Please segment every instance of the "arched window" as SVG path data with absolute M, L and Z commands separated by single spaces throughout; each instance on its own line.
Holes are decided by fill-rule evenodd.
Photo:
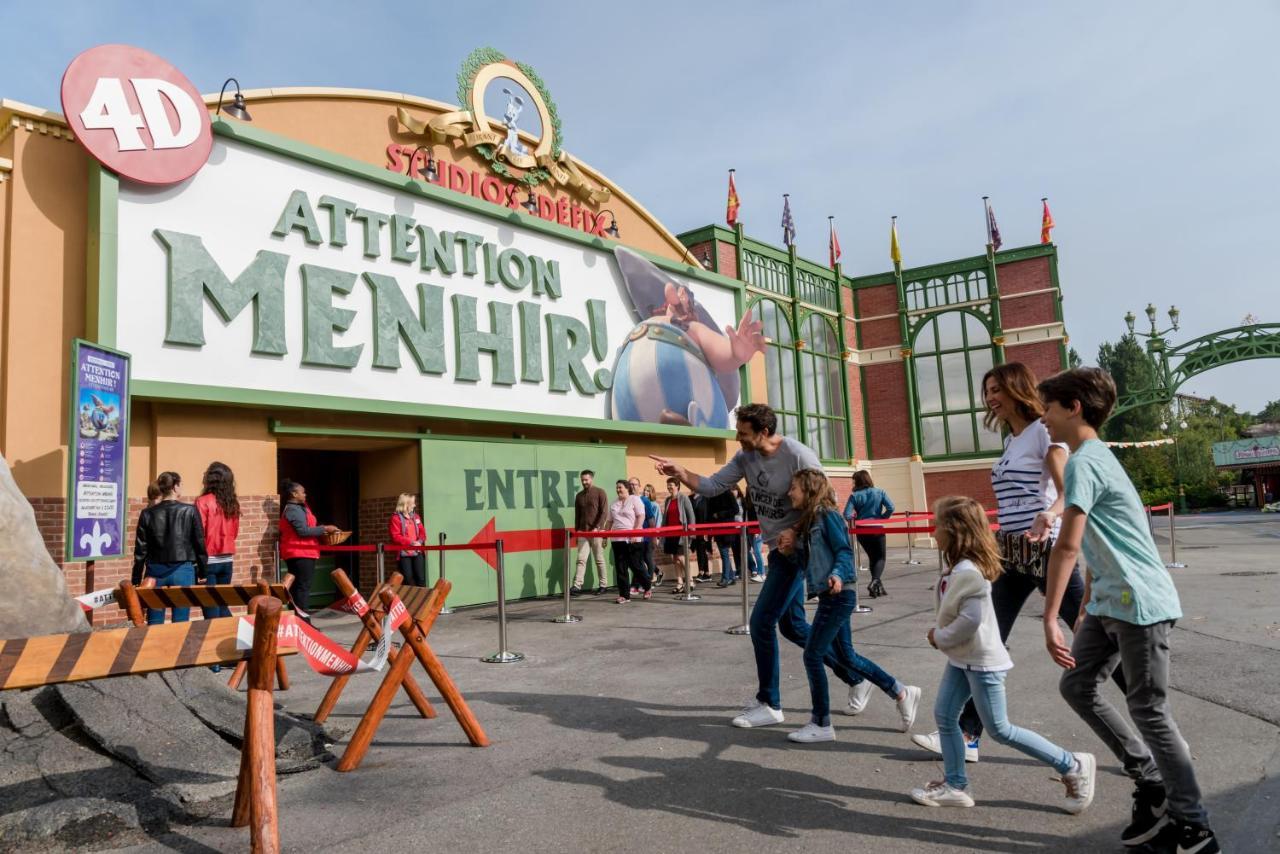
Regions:
M 782 435 L 799 437 L 799 410 L 796 377 L 795 346 L 788 315 L 777 303 L 763 298 L 753 307 L 763 326 L 763 333 L 769 341 L 765 354 L 767 395 L 768 403 L 776 412 L 779 420 L 778 429 Z
M 981 378 L 993 365 L 994 351 L 988 329 L 980 318 L 972 312 L 956 310 L 935 314 L 921 321 L 915 334 L 912 357 L 916 378 L 917 408 L 920 426 L 923 457 L 929 458 L 982 453 L 999 450 L 1002 445 L 1000 434 L 984 429 L 982 419 L 985 409 L 982 398 Z
M 805 441 L 824 460 L 849 460 L 845 426 L 846 410 L 841 356 L 836 333 L 828 319 L 818 313 L 810 313 L 803 322 L 800 336 L 806 347 L 799 351 L 804 409 Z

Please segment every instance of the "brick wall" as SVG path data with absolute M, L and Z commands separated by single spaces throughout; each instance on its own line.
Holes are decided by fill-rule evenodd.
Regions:
M 66 499 L 36 497 L 29 500 L 35 512 L 37 524 L 51 557 L 62 568 L 71 594 L 76 596 L 96 590 L 116 587 L 131 576 L 133 545 L 138 518 L 146 502 L 137 498 L 129 498 L 124 557 L 94 561 L 91 571 L 86 562 L 64 562 L 64 544 L 66 517 Z M 274 547 L 278 537 L 278 497 L 273 495 L 240 496 L 242 514 L 239 534 L 237 540 L 233 582 L 244 583 L 262 579 L 273 580 Z M 92 619 L 95 626 L 119 624 L 126 620 L 123 610 L 112 604 L 95 611 Z
M 869 458 L 877 459 L 911 456 L 911 441 L 908 414 L 907 391 L 904 364 L 900 361 L 875 365 L 868 365 L 862 368 L 866 383 L 866 399 L 871 424 Z
M 1061 355 L 1058 341 L 1042 341 L 1005 348 L 1005 357 L 1007 362 L 1020 362 L 1027 365 L 1038 379 L 1043 379 L 1064 369 L 1061 360 Z
M 997 271 L 999 290 L 1002 297 L 1052 288 L 1051 270 L 1048 256 L 1028 260 L 999 265 Z M 1007 329 L 1050 323 L 1057 321 L 1055 310 L 1056 295 L 1050 292 L 1014 299 L 1002 300 L 1000 307 L 1002 326 Z
M 894 315 L 880 320 L 860 321 L 861 337 L 861 349 L 870 349 L 901 343 L 899 320 L 897 316 L 898 305 L 896 287 L 892 284 L 859 290 L 858 296 L 859 318 L 876 317 L 889 314 Z
M 927 500 L 930 506 L 938 499 L 944 496 L 957 494 L 971 497 L 981 502 L 986 509 L 994 509 L 996 504 L 990 481 L 990 468 L 984 467 L 972 470 L 937 472 L 926 472 L 924 476 Z
M 738 278 L 736 248 L 733 243 L 720 241 L 716 243 L 718 259 L 718 274 L 732 278 Z M 711 255 L 711 241 L 706 241 L 688 246 L 691 254 L 701 263 Z
M 361 545 L 390 544 L 389 523 L 390 516 L 395 512 L 398 495 L 384 497 L 366 498 L 361 499 L 358 506 L 358 521 L 359 541 Z M 370 593 L 376 584 L 376 554 L 361 554 L 359 561 L 359 579 L 356 583 L 363 592 Z M 388 576 L 396 567 L 396 554 L 388 553 L 385 559 L 385 570 Z

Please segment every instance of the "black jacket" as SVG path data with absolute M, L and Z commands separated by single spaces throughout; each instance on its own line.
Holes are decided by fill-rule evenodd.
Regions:
M 140 515 L 136 531 L 133 572 L 134 583 L 140 582 L 146 565 L 153 563 L 180 563 L 190 561 L 196 563 L 197 577 L 204 578 L 207 568 L 207 553 L 202 523 L 196 506 L 173 500 L 166 500 L 154 506 L 145 508 Z

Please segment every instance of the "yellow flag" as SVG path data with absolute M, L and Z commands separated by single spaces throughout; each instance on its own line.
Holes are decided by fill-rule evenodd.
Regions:
M 896 216 L 891 223 L 891 240 L 890 253 L 891 259 L 895 265 L 901 265 L 902 258 L 896 226 Z

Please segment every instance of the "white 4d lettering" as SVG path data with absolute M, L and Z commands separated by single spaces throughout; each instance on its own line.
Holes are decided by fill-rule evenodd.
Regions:
M 197 139 L 201 129 L 199 107 L 183 89 L 168 81 L 156 78 L 135 78 L 130 80 L 142 110 L 142 116 L 130 111 L 120 78 L 98 78 L 91 98 L 78 116 L 86 129 L 108 129 L 114 131 L 119 151 L 145 150 L 147 146 L 138 131 L 145 127 L 150 132 L 155 149 L 185 148 Z M 178 125 L 174 130 L 164 105 L 166 99 L 177 113 Z

